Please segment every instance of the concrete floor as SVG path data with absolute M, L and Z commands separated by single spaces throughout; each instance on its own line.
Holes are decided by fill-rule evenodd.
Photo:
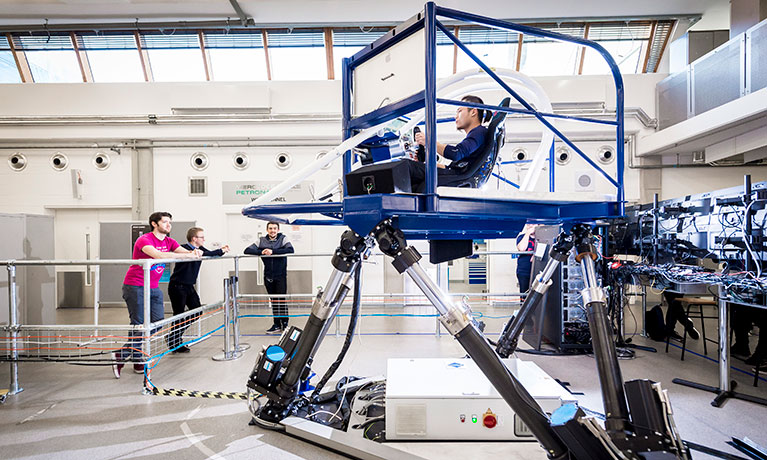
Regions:
M 243 401 L 141 395 L 141 375 L 132 374 L 127 367 L 119 381 L 114 378 L 109 367 L 42 363 L 20 364 L 20 381 L 25 390 L 0 406 L 0 458 L 113 459 L 122 458 L 213 459 L 327 459 L 344 458 L 300 440 L 248 425 L 250 415 Z M 721 408 L 710 407 L 711 394 L 670 383 L 675 376 L 716 386 L 718 373 L 716 362 L 691 353 L 680 362 L 680 349 L 673 346 L 668 354 L 663 352 L 664 345 L 635 336 L 634 342 L 657 347 L 658 353 L 638 351 L 635 359 L 620 361 L 624 379 L 647 378 L 661 382 L 671 395 L 677 426 L 684 439 L 736 454 L 725 442 L 733 436 L 748 437 L 762 445 L 767 444 L 767 407 L 732 399 Z M 352 348 L 337 374 L 366 376 L 385 373 L 387 357 L 462 357 L 465 353 L 450 335 L 435 336 L 433 318 L 364 318 L 361 325 L 362 335 L 355 338 Z M 151 374 L 152 382 L 160 388 L 242 392 L 260 347 L 276 342 L 274 337 L 259 333 L 269 326 L 267 318 L 243 321 L 244 340 L 252 346 L 239 361 L 215 362 L 209 358 L 220 352 L 222 339 L 215 336 L 194 346 L 190 354 L 165 356 Z M 395 443 L 395 447 L 432 459 L 461 458 L 545 459 L 544 453 L 535 442 L 497 443 Z M 534 361 L 553 377 L 569 382 L 582 405 L 598 412 L 603 410 L 592 356 L 544 356 L 520 354 L 521 359 Z M 318 354 L 314 368 L 322 374 L 338 352 L 344 338 L 330 334 Z M 767 381 L 762 381 L 757 389 L 751 386 L 752 377 L 738 371 L 732 371 L 741 391 L 767 398 Z M 125 323 L 128 315 L 123 308 L 101 310 L 102 323 Z M 90 310 L 59 311 L 60 322 L 77 322 L 92 315 Z M 498 335 L 504 320 L 488 320 L 488 336 Z M 8 381 L 9 365 L 0 366 L 0 387 Z M 690 350 L 702 354 L 701 342 L 690 342 Z M 750 371 L 750 367 L 735 359 L 734 367 Z M 716 330 L 713 321 L 707 325 L 709 334 Z M 629 316 L 627 334 L 635 330 Z M 709 356 L 716 359 L 716 351 L 710 347 Z M 710 457 L 694 452 L 695 459 Z M 408 334 L 393 335 L 394 330 Z

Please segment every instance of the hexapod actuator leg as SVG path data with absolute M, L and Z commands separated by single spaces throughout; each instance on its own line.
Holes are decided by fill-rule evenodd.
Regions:
M 573 246 L 573 241 L 571 236 L 565 233 L 561 233 L 553 245 L 549 253 L 550 258 L 543 270 L 537 274 L 525 299 L 517 315 L 507 322 L 497 344 L 496 351 L 501 357 L 506 358 L 515 352 L 519 338 L 527 319 L 541 302 L 552 283 L 551 279 L 559 265 L 567 259 L 569 253 Z
M 363 256 L 373 246 L 372 238 L 360 236 L 350 229 L 342 235 L 340 244 L 335 253 L 332 260 L 333 269 L 324 290 L 320 291 L 314 301 L 310 315 L 295 347 L 295 351 L 283 374 L 274 373 L 276 381 L 270 382 L 261 389 L 267 394 L 269 401 L 262 407 L 257 416 L 259 422 L 276 423 L 288 416 L 297 395 L 300 382 L 307 378 L 311 361 L 324 336 L 331 321 L 350 289 L 349 285 L 356 265 L 360 263 Z M 261 365 L 264 357 L 263 352 L 257 363 L 257 367 Z
M 507 403 L 529 428 L 547 452 L 549 458 L 560 459 L 568 458 L 568 450 L 550 427 L 548 417 L 520 382 L 512 375 L 475 325 L 469 309 L 464 305 L 454 305 L 441 289 L 429 278 L 419 263 L 421 256 L 415 248 L 407 246 L 403 233 L 398 229 L 393 228 L 388 221 L 378 225 L 374 231 L 376 239 L 382 252 L 394 258 L 392 263 L 399 273 L 407 273 L 440 313 L 440 321 L 459 342 Z
M 596 360 L 606 417 L 605 427 L 610 434 L 623 432 L 629 428 L 629 413 L 626 401 L 623 381 L 613 340 L 611 327 L 605 311 L 606 299 L 603 289 L 598 286 L 594 262 L 598 258 L 590 226 L 578 224 L 571 229 L 574 239 L 576 255 L 576 260 L 581 266 L 585 288 L 581 291 L 583 302 L 587 312 L 589 326 L 592 338 L 592 347 Z

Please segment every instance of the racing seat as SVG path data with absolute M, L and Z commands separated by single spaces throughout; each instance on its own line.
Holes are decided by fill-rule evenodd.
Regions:
M 464 169 L 460 174 L 449 176 L 449 181 L 439 184 L 442 186 L 459 187 L 478 188 L 485 184 L 491 175 L 496 162 L 500 148 L 504 145 L 505 137 L 505 128 L 504 123 L 507 113 L 502 111 L 497 111 L 493 115 L 489 125 L 485 141 L 481 149 L 469 157 L 460 161 L 457 167 Z M 510 101 L 508 97 L 502 100 L 499 106 L 504 107 L 509 107 Z

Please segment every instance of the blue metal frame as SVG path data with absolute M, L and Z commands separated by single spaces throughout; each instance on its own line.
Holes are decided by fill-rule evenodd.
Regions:
M 520 187 L 519 185 L 503 177 L 502 177 L 496 173 L 492 173 L 491 175 L 504 182 L 516 188 L 517 189 L 521 188 Z
M 426 191 L 424 195 L 382 194 L 349 197 L 344 183 L 343 203 L 271 204 L 242 210 L 249 217 L 276 219 L 275 215 L 319 213 L 330 219 L 300 219 L 289 222 L 298 225 L 324 225 L 333 224 L 346 225 L 360 233 L 368 233 L 380 220 L 391 219 L 410 238 L 440 239 L 513 238 L 526 221 L 573 223 L 623 215 L 625 193 L 623 179 L 624 157 L 624 100 L 623 81 L 616 63 L 605 49 L 595 42 L 441 7 L 429 1 L 423 11 L 394 29 L 352 57 L 344 59 L 342 69 L 343 138 L 348 139 L 357 131 L 407 114 L 421 108 L 425 108 L 426 164 Z M 616 202 L 590 202 L 578 203 L 549 200 L 537 202 L 447 197 L 437 196 L 436 139 L 436 124 L 442 120 L 437 119 L 436 108 L 437 103 L 474 107 L 496 111 L 532 115 L 617 188 Z M 560 41 L 569 42 L 594 49 L 605 58 L 612 73 L 616 90 L 616 116 L 614 121 L 562 115 L 537 111 L 510 87 L 437 20 L 438 16 Z M 425 34 L 425 85 L 422 91 L 352 119 L 353 74 L 358 66 L 422 29 Z M 439 29 L 520 104 L 524 109 L 517 109 L 436 98 L 436 34 Z M 560 119 L 614 126 L 616 130 L 617 173 L 614 179 L 550 123 L 549 119 Z M 549 154 L 549 191 L 555 191 L 555 169 L 554 146 L 553 142 Z M 353 161 L 351 150 L 344 153 L 343 174 L 351 172 Z M 497 178 L 518 188 L 516 184 L 493 173 Z
M 554 141 L 550 148 L 548 162 L 549 160 L 549 192 L 555 192 L 555 158 Z
M 433 152 L 436 144 L 436 138 L 427 133 L 434 132 L 435 123 L 429 120 L 429 112 L 436 109 L 436 103 L 459 105 L 533 115 L 585 161 L 617 188 L 617 198 L 622 214 L 625 197 L 623 176 L 624 160 L 624 146 L 622 140 L 624 136 L 624 96 L 623 81 L 618 67 L 610 54 L 598 43 L 584 39 L 490 18 L 438 6 L 429 1 L 423 13 L 415 16 L 351 58 L 352 69 L 424 27 L 426 36 L 425 57 L 426 82 L 424 91 L 349 121 L 352 128 L 360 129 L 406 113 L 422 106 L 426 108 L 426 152 Z M 610 68 L 614 80 L 616 92 L 616 113 L 615 122 L 583 117 L 576 117 L 540 112 L 536 110 L 504 82 L 451 32 L 437 20 L 437 16 L 556 40 L 573 43 L 593 49 L 602 55 Z M 441 99 L 436 100 L 436 34 L 437 28 L 443 33 L 525 108 L 525 110 L 503 108 L 496 106 Z M 549 122 L 546 118 L 557 118 L 616 126 L 617 178 L 613 178 L 562 133 Z M 434 195 L 436 188 L 436 166 L 429 159 L 427 154 L 427 172 L 426 195 Z M 344 97 L 350 94 L 351 88 L 344 85 Z

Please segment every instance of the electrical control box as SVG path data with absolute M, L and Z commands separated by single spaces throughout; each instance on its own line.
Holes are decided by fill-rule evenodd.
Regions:
M 387 365 L 386 406 L 386 440 L 444 440 L 459 441 L 496 440 L 519 440 L 536 441 L 527 426 L 514 413 L 471 359 L 389 359 Z M 511 358 L 503 360 L 509 370 L 523 385 L 545 412 L 551 413 L 564 404 L 575 402 L 575 397 L 534 363 Z

